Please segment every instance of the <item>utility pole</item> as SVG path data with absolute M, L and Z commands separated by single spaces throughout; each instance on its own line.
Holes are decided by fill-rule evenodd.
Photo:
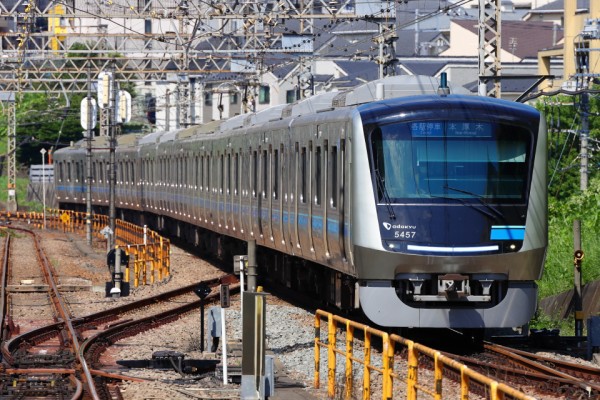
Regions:
M 92 197 L 91 193 L 92 185 L 92 143 L 93 129 L 95 125 L 93 122 L 93 112 L 95 112 L 95 107 L 93 110 L 91 91 L 91 66 L 88 64 L 88 87 L 87 98 L 83 101 L 86 101 L 87 105 L 86 138 L 86 180 L 87 178 L 86 187 L 86 237 L 87 243 L 90 247 L 92 244 Z
M 501 96 L 500 76 L 501 66 L 500 53 L 501 55 L 501 13 L 500 0 L 479 0 L 479 54 L 478 58 L 479 68 L 479 78 L 478 95 L 500 98 Z M 487 86 L 488 82 L 493 82 L 492 88 L 488 90 Z
M 590 19 L 586 21 L 582 32 L 576 36 L 575 45 L 575 52 L 576 72 L 575 76 L 576 84 L 576 89 L 581 91 L 580 98 L 580 111 L 581 119 L 580 142 L 580 190 L 585 191 L 588 187 L 588 178 L 589 174 L 588 167 L 589 160 L 588 151 L 589 127 L 589 82 L 600 75 L 594 74 L 592 69 L 590 69 L 590 64 L 595 59 L 590 52 L 600 50 L 596 48 L 592 48 L 591 43 L 600 39 L 600 20 L 596 19 Z
M 588 149 L 589 127 L 589 95 L 586 89 L 581 95 L 581 121 L 580 144 L 580 191 L 586 191 L 588 187 L 588 177 L 589 173 L 588 168 Z
M 110 116 L 109 121 L 110 132 L 109 142 L 110 146 L 109 153 L 109 170 L 110 174 L 109 179 L 109 226 L 110 230 L 109 241 L 109 247 L 112 251 L 115 245 L 116 229 L 116 212 L 115 201 L 116 179 L 117 172 L 116 169 L 116 154 L 117 119 L 116 117 L 118 110 L 116 103 L 117 85 L 114 66 L 112 69 L 112 81 L 109 82 L 109 86 L 111 86 L 113 90 L 105 89 L 109 91 L 109 112 Z
M 7 116 L 8 125 L 7 134 L 7 164 L 8 174 L 7 187 L 8 191 L 7 204 L 7 212 L 17 212 L 16 181 L 16 111 L 15 94 L 11 92 L 8 99 Z

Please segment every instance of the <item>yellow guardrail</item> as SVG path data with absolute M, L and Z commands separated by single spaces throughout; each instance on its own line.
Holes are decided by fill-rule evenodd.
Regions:
M 129 282 L 132 278 L 134 287 L 153 283 L 157 280 L 161 280 L 170 274 L 170 241 L 156 232 L 116 218 L 115 223 L 115 245 L 122 247 L 130 257 L 130 264 L 133 264 L 133 274 L 130 270 L 130 265 L 125 266 L 124 282 Z M 23 221 L 40 229 L 45 225 L 46 229 L 62 230 L 70 233 L 87 234 L 86 225 L 87 221 L 85 212 L 79 212 L 68 210 L 48 209 L 45 214 L 38 212 L 17 212 L 13 213 L 1 212 L 0 218 L 9 221 L 13 219 Z M 100 231 L 109 225 L 109 217 L 104 215 L 92 214 L 92 235 L 100 239 L 106 238 Z
M 314 387 L 320 388 L 321 349 L 327 349 L 327 393 L 330 398 L 336 397 L 336 387 L 340 386 L 336 381 L 336 359 L 338 354 L 345 358 L 345 366 L 343 387 L 337 395 L 346 399 L 359 398 L 354 395 L 354 363 L 358 364 L 362 369 L 362 400 L 371 399 L 372 380 L 376 379 L 381 382 L 382 390 L 381 399 L 398 399 L 404 397 L 408 400 L 416 400 L 418 394 L 427 395 L 436 400 L 442 400 L 443 374 L 444 369 L 454 370 L 460 377 L 460 399 L 467 399 L 471 390 L 471 382 L 476 382 L 486 388 L 486 392 L 491 400 L 501 400 L 506 395 L 518 400 L 535 400 L 535 398 L 527 395 L 503 383 L 498 382 L 470 369 L 465 365 L 442 354 L 440 352 L 397 335 L 387 333 L 318 309 L 315 315 L 315 364 Z M 429 376 L 424 384 L 419 381 L 419 375 L 425 368 L 420 368 L 420 364 L 433 365 L 433 379 Z M 355 355 L 354 344 L 355 330 L 363 333 L 362 356 Z M 381 350 L 380 358 L 373 362 L 372 341 L 374 337 L 381 341 Z M 395 352 L 396 345 L 404 346 L 407 360 L 403 360 Z M 327 322 L 326 340 L 321 340 L 321 322 L 324 318 Z M 403 381 L 405 386 L 394 391 L 394 381 Z M 345 344 L 341 350 L 337 345 L 338 341 Z M 338 336 L 346 335 L 339 341 Z M 378 373 L 375 377 L 374 372 Z

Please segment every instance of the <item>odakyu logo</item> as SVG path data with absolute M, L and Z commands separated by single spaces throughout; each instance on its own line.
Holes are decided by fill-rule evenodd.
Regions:
M 413 230 L 417 228 L 416 226 L 410 225 L 400 225 L 402 224 L 393 225 L 387 222 L 383 222 L 382 224 L 383 226 L 386 230 L 397 229 L 408 229 Z

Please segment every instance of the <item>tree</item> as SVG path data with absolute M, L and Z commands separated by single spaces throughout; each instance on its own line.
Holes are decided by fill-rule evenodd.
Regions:
M 16 123 L 17 161 L 21 164 L 28 165 L 41 163 L 40 149 L 44 148 L 48 150 L 63 147 L 71 142 L 82 138 L 82 129 L 80 123 L 80 102 L 84 95 L 78 94 L 71 96 L 69 105 L 61 104 L 61 98 L 54 99 L 44 94 L 24 94 L 17 106 Z

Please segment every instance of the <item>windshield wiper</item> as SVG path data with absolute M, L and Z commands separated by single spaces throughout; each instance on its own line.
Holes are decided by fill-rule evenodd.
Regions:
M 465 190 L 445 185 L 444 184 L 444 188 L 447 189 L 472 196 L 478 200 L 480 204 L 487 208 L 489 210 L 493 212 L 497 216 L 501 218 L 504 218 L 504 214 L 500 211 L 485 201 L 483 196 L 479 194 Z M 464 204 L 466 202 L 460 201 Z
M 383 196 L 383 200 L 385 201 L 388 211 L 389 215 L 391 219 L 395 219 L 396 217 L 393 208 L 391 204 L 391 201 L 389 196 L 383 179 L 380 174 L 378 169 L 376 169 L 375 172 L 378 190 Z

